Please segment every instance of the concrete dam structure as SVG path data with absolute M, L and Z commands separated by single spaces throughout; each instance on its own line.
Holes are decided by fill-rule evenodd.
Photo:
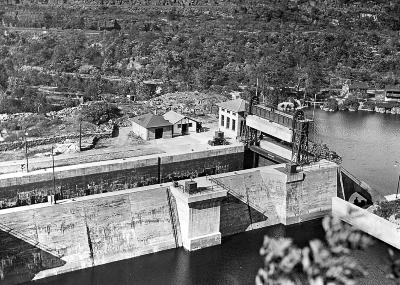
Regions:
M 0 209 L 20 205 L 25 205 L 44 201 L 50 193 L 61 199 L 68 199 L 88 195 L 120 190 L 176 180 L 244 169 L 244 146 L 227 146 L 216 147 L 211 150 L 180 153 L 164 153 L 88 163 L 66 166 L 56 167 L 53 173 L 51 168 L 37 170 L 30 172 L 8 173 L 0 174 Z
M 287 174 L 284 164 L 263 167 L 213 175 L 175 182 L 171 182 L 65 200 L 57 204 L 44 203 L 0 210 L 0 276 L 1 284 L 15 284 L 26 281 L 45 277 L 150 253 L 183 246 L 188 250 L 194 250 L 214 245 L 220 244 L 222 237 L 250 230 L 277 224 L 287 225 L 321 217 L 331 211 L 331 198 L 337 195 L 338 165 L 327 161 L 322 161 L 305 167 L 295 174 Z
M 49 168 L 46 161 L 39 162 L 31 172 L 16 172 L 11 170 L 0 173 L 0 221 L 0 284 L 15 284 L 151 253 L 179 247 L 192 251 L 220 244 L 223 237 L 278 224 L 289 225 L 321 217 L 331 212 L 332 196 L 350 200 L 358 194 L 368 202 L 372 199 L 366 186 L 335 163 L 324 160 L 317 162 L 293 161 L 295 146 L 300 147 L 302 141 L 307 142 L 307 136 L 300 136 L 293 116 L 257 105 L 252 108 L 255 114 L 249 114 L 245 134 L 245 143 L 230 141 L 231 145 L 209 146 L 203 134 L 191 135 L 192 139 L 176 138 L 162 141 L 165 152 L 129 157 L 127 153 L 122 159 L 104 160 Z M 292 139 L 294 144 L 291 150 L 287 145 Z M 275 140 L 283 140 L 287 144 L 280 144 Z M 304 118 L 297 121 L 308 123 Z

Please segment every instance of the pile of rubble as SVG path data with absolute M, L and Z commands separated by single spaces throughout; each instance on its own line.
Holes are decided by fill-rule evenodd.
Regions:
M 157 97 L 145 102 L 146 109 L 155 110 L 160 113 L 164 113 L 170 110 L 174 110 L 180 113 L 185 114 L 195 114 L 200 115 L 212 112 L 212 107 L 218 103 L 228 100 L 225 96 L 218 94 L 209 94 L 201 93 L 196 91 L 194 92 L 182 92 L 170 93 Z
M 76 107 L 65 108 L 61 110 L 57 111 L 52 111 L 45 114 L 49 117 L 62 119 L 64 118 L 70 118 L 75 117 L 80 110 L 81 108 L 80 106 L 76 106 Z
M 37 114 L 31 113 L 16 113 L 14 114 L 0 114 L 0 122 L 5 122 L 13 120 L 19 120 L 27 118 L 31 116 L 35 115 Z

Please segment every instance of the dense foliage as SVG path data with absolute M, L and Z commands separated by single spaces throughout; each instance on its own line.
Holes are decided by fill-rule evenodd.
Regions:
M 338 101 L 336 99 L 332 98 L 328 99 L 324 102 L 323 107 L 325 109 L 327 109 L 333 111 L 337 111 L 339 107 Z
M 320 161 L 321 159 L 325 159 L 334 162 L 338 164 L 341 164 L 342 160 L 342 156 L 341 158 L 336 152 L 329 149 L 329 147 L 325 144 L 314 142 L 310 142 L 309 145 L 309 152 L 312 156 L 315 162 L 316 161 Z
M 389 219 L 392 215 L 396 215 L 395 217 L 396 219 L 400 218 L 400 200 L 396 200 L 392 201 L 381 201 L 377 203 L 377 206 L 373 213 L 375 214 L 386 219 Z
M 333 284 L 353 284 L 360 277 L 365 276 L 365 271 L 353 260 L 347 254 L 353 249 L 362 249 L 371 244 L 370 238 L 361 232 L 344 223 L 337 219 L 326 217 L 323 221 L 323 226 L 326 233 L 326 243 L 319 240 L 314 240 L 310 241 L 309 246 L 302 248 L 297 247 L 290 239 L 273 239 L 265 236 L 263 245 L 260 252 L 264 260 L 264 267 L 260 269 L 255 280 L 257 285 L 291 285 L 310 284 L 314 285 Z
M 244 85 L 254 90 L 258 78 L 258 90 L 271 97 L 278 95 L 270 89 L 288 86 L 304 87 L 307 95 L 314 94 L 321 87 L 329 85 L 330 78 L 345 78 L 369 82 L 371 86 L 382 87 L 387 84 L 399 84 L 400 44 L 398 35 L 400 27 L 398 2 L 370 1 L 363 3 L 351 1 L 323 1 L 316 4 L 312 1 L 214 1 L 213 6 L 183 5 L 152 7 L 131 6 L 127 10 L 117 4 L 130 5 L 123 2 L 78 8 L 67 5 L 59 7 L 12 5 L 0 12 L 0 16 L 6 25 L 50 28 L 45 34 L 28 32 L 16 33 L 12 28 L 0 36 L 0 85 L 6 90 L 17 80 L 30 86 L 45 85 L 56 86 L 72 92 L 81 91 L 90 99 L 96 99 L 102 92 L 122 95 L 133 94 L 139 99 L 148 99 L 151 95 L 143 81 L 151 79 L 160 79 L 168 91 L 183 90 L 212 90 L 220 92 L 234 90 Z M 95 31 L 104 26 L 110 26 L 109 31 L 100 32 Z M 267 98 L 274 104 L 280 100 Z M 11 97 L 15 97 L 15 91 L 11 89 Z M 147 1 L 150 5 L 158 1 Z M 118 27 L 114 22 L 118 17 Z

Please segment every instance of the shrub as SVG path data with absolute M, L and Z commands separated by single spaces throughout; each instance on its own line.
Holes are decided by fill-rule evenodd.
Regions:
M 374 214 L 375 214 L 383 218 L 387 219 L 394 214 L 400 213 L 400 200 L 396 200 L 392 201 L 381 201 L 377 203 L 378 207 L 374 210 Z
M 374 110 L 376 105 L 375 102 L 369 101 L 368 101 L 364 103 L 363 106 L 364 109 Z
M 329 99 L 324 103 L 323 108 L 328 108 L 326 109 L 337 111 L 338 109 L 338 103 L 336 99 L 330 98 L 332 99 Z
M 347 110 L 350 108 L 352 108 L 358 110 L 360 104 L 359 103 L 357 99 L 358 98 L 352 97 L 354 96 L 350 96 L 344 100 L 342 107 L 342 109 Z
M 367 235 L 336 219 L 326 217 L 323 221 L 323 226 L 326 233 L 326 237 L 327 243 L 317 240 L 311 240 L 308 247 L 300 248 L 293 244 L 292 239 L 275 239 L 265 236 L 263 245 L 260 252 L 264 260 L 264 267 L 259 270 L 256 279 L 256 284 L 261 285 L 290 284 L 294 285 L 301 284 L 354 284 L 359 277 L 365 276 L 366 272 L 347 254 L 353 249 L 363 249 L 370 245 L 372 241 Z
M 121 113 L 119 108 L 118 108 L 114 105 L 104 102 L 92 102 L 87 105 L 84 105 L 81 110 L 81 116 L 82 120 L 98 125 L 109 121 L 110 120 L 121 116 Z

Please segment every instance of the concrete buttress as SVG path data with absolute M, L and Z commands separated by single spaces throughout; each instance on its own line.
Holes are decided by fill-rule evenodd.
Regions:
M 227 191 L 215 185 L 206 178 L 198 178 L 196 180 L 198 184 L 196 191 L 192 192 L 185 191 L 184 187 L 179 185 L 171 186 L 171 193 L 175 196 L 178 211 L 182 241 L 184 248 L 190 251 L 221 244 L 220 219 L 220 211 L 221 199 L 227 196 Z

